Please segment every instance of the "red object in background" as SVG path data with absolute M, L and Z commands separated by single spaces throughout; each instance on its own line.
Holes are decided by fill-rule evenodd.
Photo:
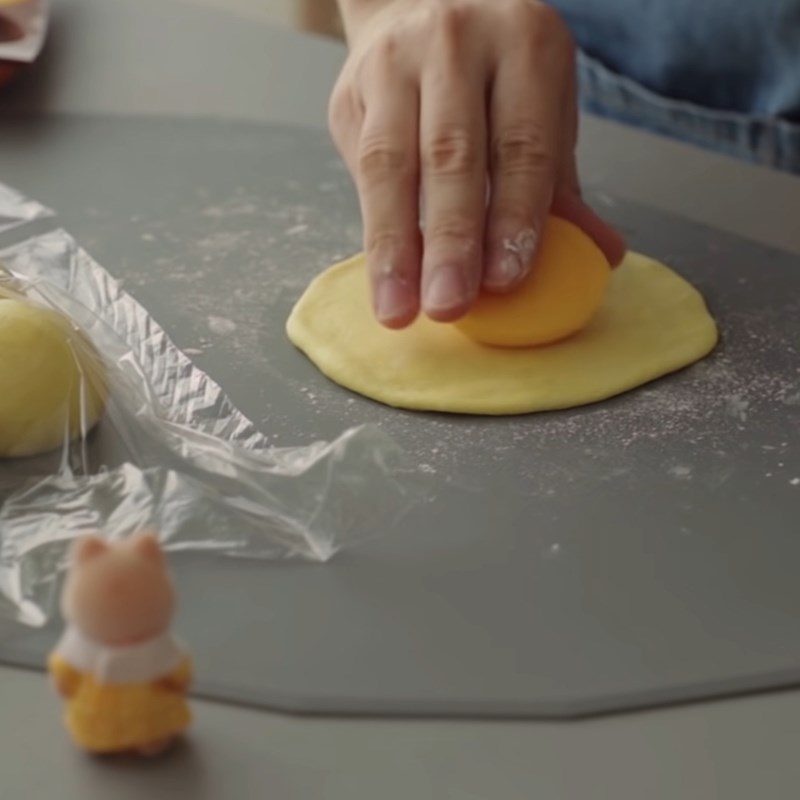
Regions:
M 17 24 L 10 20 L 0 17 L 0 43 L 5 42 L 15 41 L 25 36 L 24 32 Z M 0 88 L 10 82 L 20 71 L 23 66 L 21 63 L 10 61 L 0 60 Z
M 1 88 L 11 81 L 21 70 L 23 66 L 22 64 L 16 62 L 4 61 L 0 61 L 0 88 Z

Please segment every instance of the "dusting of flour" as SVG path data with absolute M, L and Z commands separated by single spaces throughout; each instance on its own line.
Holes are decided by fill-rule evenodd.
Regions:
M 166 225 L 143 209 L 130 216 L 129 228 L 143 255 L 158 267 L 159 281 L 126 265 L 126 285 L 159 319 L 183 318 L 181 347 L 193 356 L 219 350 L 212 373 L 228 388 L 237 376 L 253 370 L 263 377 L 263 388 L 254 399 L 246 392 L 234 399 L 277 444 L 297 444 L 299 438 L 329 438 L 349 426 L 375 422 L 398 441 L 423 473 L 479 484 L 488 476 L 540 498 L 556 498 L 578 486 L 601 488 L 612 483 L 641 481 L 643 471 L 651 485 L 716 487 L 724 484 L 745 462 L 755 470 L 751 478 L 799 486 L 796 450 L 800 411 L 800 360 L 788 320 L 800 318 L 800 304 L 787 298 L 780 315 L 750 302 L 759 275 L 733 278 L 720 292 L 719 277 L 692 279 L 712 302 L 712 312 L 721 327 L 721 344 L 710 357 L 676 374 L 612 399 L 577 409 L 501 418 L 436 415 L 389 409 L 336 387 L 293 351 L 284 334 L 285 318 L 311 279 L 324 268 L 358 250 L 362 243 L 355 196 L 340 162 L 332 160 L 321 167 L 311 164 L 301 178 L 276 180 L 255 175 L 251 185 L 234 187 L 226 194 L 200 187 Z M 726 254 L 709 245 L 709 254 L 724 262 Z

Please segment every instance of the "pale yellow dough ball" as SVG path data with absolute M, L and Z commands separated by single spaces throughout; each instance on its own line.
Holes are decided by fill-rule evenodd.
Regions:
M 519 288 L 508 294 L 482 293 L 469 313 L 455 324 L 463 332 L 480 343 L 497 346 L 520 347 L 548 344 L 568 337 L 585 327 L 603 302 L 610 278 L 610 265 L 594 241 L 573 224 L 551 215 L 546 222 L 536 257 L 528 277 Z
M 81 434 L 83 420 L 86 431 L 96 423 L 103 410 L 105 399 L 105 378 L 101 360 L 87 339 L 62 315 L 33 304 L 0 296 L 0 458 L 34 455 L 52 450 L 62 445 L 66 436 L 73 438 Z

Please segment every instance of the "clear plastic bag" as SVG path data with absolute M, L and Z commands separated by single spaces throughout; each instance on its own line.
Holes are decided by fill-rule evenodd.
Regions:
M 346 431 L 336 440 L 299 448 L 277 449 L 229 402 L 221 388 L 175 347 L 154 319 L 61 229 L 22 242 L 0 252 L 0 296 L 50 309 L 68 321 L 71 353 L 81 366 L 78 415 L 65 404 L 61 409 L 64 436 L 58 448 L 36 456 L 0 459 L 0 614 L 34 626 L 45 622 L 52 607 L 57 580 L 70 539 L 93 528 L 110 537 L 122 537 L 147 526 L 157 529 L 167 550 L 209 550 L 234 556 L 275 559 L 296 558 L 325 561 L 343 547 L 378 533 L 421 497 L 419 479 L 405 467 L 398 447 L 377 428 L 367 426 Z M 97 394 L 106 396 L 105 409 L 95 429 L 90 431 L 91 399 Z
M 35 201 L 26 198 L 10 187 L 0 183 L 0 232 L 36 220 L 54 216 L 53 212 Z

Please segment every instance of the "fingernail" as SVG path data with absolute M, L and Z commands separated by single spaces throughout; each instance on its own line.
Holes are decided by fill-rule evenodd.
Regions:
M 445 311 L 463 303 L 468 298 L 468 286 L 462 270 L 451 264 L 446 264 L 436 268 L 425 289 L 424 296 L 424 304 L 426 309 L 430 311 Z
M 408 315 L 411 309 L 412 299 L 409 292 L 409 288 L 406 282 L 394 276 L 388 276 L 379 279 L 375 292 L 375 306 L 377 319 L 383 323 L 396 321 Z
M 522 230 L 516 237 L 503 239 L 501 246 L 495 249 L 489 261 L 484 279 L 484 285 L 490 289 L 507 289 L 515 284 L 529 272 L 538 241 L 538 235 L 534 228 L 527 228 Z

